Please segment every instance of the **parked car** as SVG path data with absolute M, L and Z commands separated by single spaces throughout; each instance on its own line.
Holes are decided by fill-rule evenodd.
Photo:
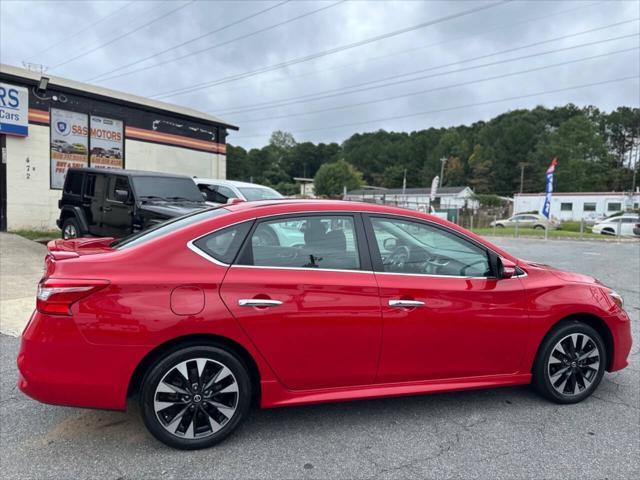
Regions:
M 154 172 L 114 169 L 72 168 L 67 171 L 61 199 L 57 202 L 61 212 L 57 224 L 62 231 L 62 238 L 67 239 L 88 236 L 123 237 L 144 229 L 173 217 L 210 207 L 190 177 Z
M 257 184 L 237 181 L 213 179 L 195 177 L 194 180 L 201 192 L 205 194 L 208 201 L 218 204 L 225 204 L 234 199 L 238 199 L 246 201 L 266 200 L 284 198 L 281 194 L 272 188 Z
M 638 223 L 640 223 L 640 216 L 636 214 L 625 214 L 617 216 L 610 217 L 600 221 L 596 222 L 592 228 L 593 233 L 608 235 L 614 235 L 629 236 L 640 235 L 640 233 L 635 231 Z
M 55 240 L 49 243 L 45 274 L 38 287 L 37 308 L 22 336 L 18 358 L 20 390 L 43 403 L 125 410 L 128 396 L 137 395 L 144 424 L 157 439 L 175 448 L 194 449 L 211 446 L 231 433 L 246 416 L 253 399 L 263 408 L 513 385 L 531 384 L 545 397 L 560 404 L 577 403 L 594 393 L 605 372 L 625 368 L 631 345 L 630 321 L 620 295 L 589 276 L 565 272 L 515 257 L 467 230 L 431 215 L 388 206 L 361 203 L 285 199 L 259 202 L 240 202 L 182 216 L 122 240 L 92 239 Z M 300 240 L 259 242 L 263 230 L 300 230 Z
M 559 222 L 553 219 L 548 219 L 542 215 L 529 213 L 522 213 L 511 216 L 510 218 L 493 221 L 490 224 L 491 227 L 495 226 L 499 228 L 511 227 L 515 227 L 517 223 L 519 228 L 547 229 L 555 229 L 559 228 L 560 224 Z
M 637 236 L 640 236 L 640 223 L 636 223 L 633 229 L 633 234 Z
M 63 140 L 53 140 L 51 143 L 51 149 L 58 152 L 63 153 L 70 153 L 72 150 L 72 145 L 67 142 Z

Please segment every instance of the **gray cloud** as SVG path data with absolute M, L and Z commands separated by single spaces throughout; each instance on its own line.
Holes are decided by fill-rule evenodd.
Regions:
M 220 85 L 162 99 L 213 113 L 241 127 L 229 137 L 229 142 L 249 147 L 263 145 L 273 129 L 291 130 L 298 141 L 342 141 L 354 132 L 384 129 L 405 131 L 483 121 L 507 110 L 571 102 L 610 110 L 622 105 L 640 105 L 640 84 L 638 79 L 465 108 L 458 107 L 640 74 L 640 56 L 636 50 L 480 83 L 476 80 L 640 46 L 638 36 L 577 49 L 345 95 L 244 113 L 230 113 L 242 107 L 288 99 L 465 60 L 524 45 L 632 19 L 633 22 L 514 52 L 431 71 L 436 73 L 639 32 L 640 3 L 633 1 L 516 1 L 352 49 Z M 145 96 L 150 96 L 253 71 L 493 2 L 476 1 L 348 1 L 262 33 L 229 43 L 232 39 L 337 2 L 292 1 L 242 23 L 129 68 L 148 66 L 222 43 L 228 44 L 133 74 L 93 83 Z M 186 3 L 170 1 L 96 2 L 4 1 L 0 3 L 0 57 L 3 63 L 18 65 L 25 59 L 52 67 L 118 37 Z M 96 51 L 49 71 L 53 74 L 84 81 L 189 40 L 280 2 L 276 1 L 199 1 Z M 467 85 L 376 103 L 367 102 L 462 83 Z M 290 115 L 363 102 L 359 107 L 295 116 Z M 71 36 L 118 9 L 122 10 L 75 37 Z M 422 115 L 408 116 L 418 112 L 435 112 Z

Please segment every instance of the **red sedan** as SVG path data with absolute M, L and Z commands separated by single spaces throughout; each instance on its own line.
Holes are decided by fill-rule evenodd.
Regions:
M 472 233 L 433 216 L 385 206 L 343 202 L 279 200 L 228 205 L 179 218 L 123 240 L 101 239 L 58 240 L 50 242 L 45 274 L 38 287 L 37 308 L 23 334 L 18 360 L 20 390 L 45 403 L 124 410 L 128 396 L 137 394 L 145 424 L 156 438 L 176 448 L 193 449 L 210 446 L 230 434 L 247 414 L 252 400 L 269 407 L 527 384 L 532 383 L 543 396 L 562 404 L 584 400 L 596 389 L 605 372 L 625 368 L 631 345 L 630 322 L 619 295 L 593 278 L 518 259 Z

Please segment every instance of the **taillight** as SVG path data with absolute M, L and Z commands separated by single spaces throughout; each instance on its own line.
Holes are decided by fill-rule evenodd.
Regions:
M 110 283 L 106 280 L 62 279 L 42 279 L 38 286 L 37 297 L 37 310 L 42 313 L 56 315 L 71 315 L 70 309 L 71 305 L 95 292 L 104 288 Z

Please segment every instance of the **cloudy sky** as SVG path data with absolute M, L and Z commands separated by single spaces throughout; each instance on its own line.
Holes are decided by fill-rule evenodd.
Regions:
M 264 145 L 273 129 L 290 130 L 298 141 L 341 142 L 353 133 L 381 129 L 403 131 L 471 123 L 512 109 L 566 104 L 593 105 L 607 111 L 622 105 L 640 106 L 640 1 L 625 1 L 360 1 L 282 1 L 216 1 L 208 0 L 156 1 L 36 1 L 0 0 L 0 61 L 20 67 L 24 62 L 46 65 L 48 73 L 195 108 L 218 116 L 240 127 L 227 141 L 247 147 Z

